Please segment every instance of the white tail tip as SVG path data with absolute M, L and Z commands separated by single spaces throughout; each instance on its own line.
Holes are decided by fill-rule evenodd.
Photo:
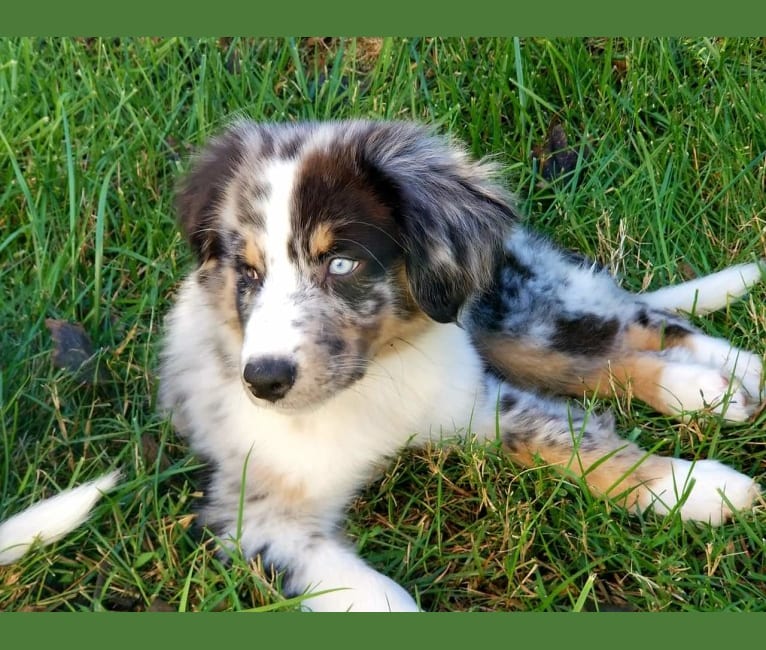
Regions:
M 44 500 L 11 517 L 0 525 L 0 565 L 10 564 L 18 560 L 36 543 L 47 545 L 60 539 L 83 523 L 100 497 L 116 485 L 120 475 L 119 471 L 115 471 L 78 487 L 63 491 L 57 495 Z
M 754 285 L 761 281 L 765 269 L 761 263 L 747 263 L 730 267 L 716 273 L 676 285 L 663 288 L 643 295 L 642 300 L 654 308 L 704 315 L 722 308 L 741 297 Z

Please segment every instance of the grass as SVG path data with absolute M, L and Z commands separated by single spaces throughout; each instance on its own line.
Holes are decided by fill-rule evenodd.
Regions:
M 174 226 L 171 191 L 189 153 L 236 113 L 266 120 L 360 116 L 424 119 L 466 141 L 477 155 L 491 154 L 503 163 L 509 183 L 533 226 L 611 265 L 631 290 L 654 287 L 763 255 L 766 244 L 766 41 L 738 39 L 528 39 L 78 40 L 7 39 L 0 41 L 0 489 L 0 519 L 63 487 L 94 477 L 114 465 L 125 468 L 126 482 L 100 504 L 90 522 L 52 548 L 35 550 L 15 565 L 0 568 L 0 610 L 194 610 L 293 609 L 279 594 L 279 577 L 238 559 L 225 568 L 212 552 L 210 538 L 195 539 L 190 526 L 198 464 L 155 411 L 157 349 L 163 316 L 191 259 Z M 542 468 L 516 468 L 496 450 L 469 443 L 401 454 L 381 480 L 359 495 L 347 525 L 364 558 L 417 594 L 428 610 L 766 610 L 763 507 L 717 529 L 633 516 L 584 492 L 575 480 Z M 614 403 L 620 432 L 661 453 L 694 458 L 715 457 L 763 481 L 766 470 L 765 417 L 731 428 L 700 418 L 684 424 L 658 416 L 641 404 Z M 81 323 L 93 341 L 110 380 L 91 386 L 52 366 L 47 317 Z M 766 319 L 763 288 L 738 304 L 697 322 L 705 330 L 762 353 Z M 542 184 L 531 152 L 542 144 L 554 118 L 564 127 L 570 146 L 581 154 L 571 176 Z

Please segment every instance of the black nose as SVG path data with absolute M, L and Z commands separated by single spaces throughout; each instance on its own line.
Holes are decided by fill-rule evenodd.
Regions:
M 243 371 L 243 378 L 254 395 L 259 398 L 274 402 L 282 398 L 295 383 L 297 371 L 296 365 L 288 359 L 279 357 L 264 357 L 247 362 Z

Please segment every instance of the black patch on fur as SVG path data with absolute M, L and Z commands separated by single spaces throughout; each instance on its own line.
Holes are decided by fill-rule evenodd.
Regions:
M 591 269 L 595 272 L 601 272 L 606 270 L 606 267 L 597 261 L 589 257 L 578 251 L 569 249 L 561 249 L 562 256 L 569 262 L 578 267 Z
M 474 324 L 489 332 L 501 331 L 504 327 L 504 320 L 517 299 L 524 284 L 536 276 L 534 270 L 524 264 L 510 252 L 506 252 L 494 272 L 492 282 L 479 296 L 477 300 L 472 304 L 470 317 Z
M 499 409 L 501 414 L 506 414 L 513 410 L 518 403 L 518 399 L 514 396 L 512 394 L 506 393 L 501 398 L 499 402 Z
M 510 252 L 506 251 L 501 265 L 512 272 L 517 279 L 530 280 L 535 274 L 533 270 L 519 260 Z
M 644 309 L 641 309 L 636 316 L 635 320 L 641 327 L 659 329 L 665 342 L 671 344 L 675 343 L 694 333 L 694 328 L 682 322 L 671 313 L 659 312 L 648 312 Z
M 583 355 L 594 355 L 601 354 L 612 346 L 618 331 L 620 323 L 617 317 L 605 320 L 593 314 L 584 314 L 576 318 L 556 317 L 554 325 L 555 329 L 551 341 L 552 348 L 565 353 Z
M 348 276 L 333 276 L 329 274 L 320 278 L 327 290 L 340 298 L 357 312 L 365 316 L 373 316 L 379 313 L 386 302 L 385 297 L 375 295 L 374 289 L 379 284 L 390 280 L 389 273 L 403 262 L 403 250 L 397 226 L 388 203 L 391 197 L 383 198 L 383 191 L 378 179 L 373 181 L 351 147 L 336 146 L 329 149 L 313 152 L 303 161 L 293 196 L 293 231 L 295 235 L 288 250 L 291 259 L 297 262 L 301 257 L 321 267 L 335 257 L 346 257 L 360 262 L 360 266 Z M 320 227 L 330 230 L 332 245 L 318 260 L 311 248 L 312 234 Z
M 636 322 L 643 327 L 648 327 L 650 323 L 650 318 L 646 311 L 642 309 L 638 313 L 636 317 Z
M 501 253 L 501 240 L 494 237 L 503 235 L 506 224 L 502 224 L 503 217 L 511 221 L 512 213 L 509 208 L 476 193 L 466 193 L 462 197 L 455 197 L 447 195 L 434 197 L 435 204 L 421 203 L 422 199 L 408 209 L 409 215 L 403 220 L 408 242 L 407 269 L 414 295 L 423 310 L 435 321 L 445 323 L 454 321 L 459 310 L 470 296 L 484 288 L 494 269 L 498 266 Z M 436 239 L 432 230 L 440 215 L 440 205 L 435 201 L 442 201 L 447 205 L 464 204 L 465 221 L 458 224 L 443 224 L 438 227 L 444 237 Z M 466 230 L 465 226 L 474 221 L 472 214 L 493 214 L 497 220 L 495 233 Z M 439 262 L 447 243 L 451 262 L 448 266 Z M 477 249 L 483 249 L 482 261 L 470 263 L 471 259 L 477 257 Z
M 226 253 L 216 223 L 221 200 L 224 192 L 243 156 L 244 146 L 240 134 L 235 130 L 230 130 L 212 141 L 193 164 L 190 172 L 181 182 L 176 194 L 176 209 L 182 231 L 189 242 L 200 263 L 212 259 L 219 258 Z
M 496 279 L 479 297 L 477 301 L 472 305 L 470 316 L 473 323 L 479 324 L 484 331 L 491 332 L 496 332 L 503 329 L 503 320 L 508 310 L 508 305 L 505 298 L 512 300 L 514 296 L 502 289 L 500 284 Z
M 346 147 L 336 146 L 327 151 L 319 151 L 311 154 L 304 161 L 294 193 L 293 229 L 301 254 L 310 258 L 309 245 L 312 233 L 321 225 L 329 227 L 333 234 L 334 244 L 328 256 L 345 256 L 365 261 L 365 275 L 382 276 L 403 253 L 397 227 L 390 208 L 380 197 L 375 183 L 371 182 L 368 172 L 354 157 L 354 152 Z M 290 253 L 297 257 L 299 250 Z
M 275 142 L 276 138 L 273 132 L 271 125 L 266 124 L 264 125 L 258 125 L 258 152 L 260 157 L 265 158 L 273 156 L 275 152 Z
M 692 329 L 681 324 L 675 323 L 666 323 L 663 328 L 663 335 L 666 340 L 671 341 L 682 339 L 693 333 Z
M 295 159 L 301 150 L 305 141 L 305 136 L 301 133 L 296 133 L 280 143 L 276 154 L 281 158 L 286 160 Z

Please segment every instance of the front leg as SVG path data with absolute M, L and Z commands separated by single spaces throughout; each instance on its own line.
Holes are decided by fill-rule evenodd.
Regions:
M 284 588 L 286 596 L 307 596 L 300 604 L 303 610 L 332 612 L 419 611 L 416 602 L 402 587 L 366 564 L 337 532 L 339 515 L 323 512 L 307 503 L 291 503 L 291 495 L 251 490 L 240 500 L 234 481 L 214 478 L 210 492 L 212 497 L 201 513 L 201 522 L 218 534 L 224 544 L 235 548 L 237 544 L 247 559 L 260 556 L 264 565 L 284 574 Z M 228 484 L 229 494 L 224 491 Z
M 329 538 L 320 539 L 314 538 L 304 548 L 302 557 L 287 556 L 280 552 L 282 561 L 292 563 L 292 569 L 288 572 L 287 589 L 294 594 L 313 594 L 301 602 L 302 608 L 309 611 L 328 612 L 346 611 L 363 612 L 418 612 L 419 608 L 413 598 L 397 583 L 371 568 L 340 540 Z
M 751 478 L 717 461 L 711 460 L 690 461 L 651 454 L 616 435 L 612 416 L 592 414 L 567 401 L 544 397 L 502 382 L 492 394 L 498 395 L 498 425 L 503 444 L 513 459 L 527 466 L 542 461 L 580 476 L 594 493 L 611 498 L 634 512 L 652 509 L 659 514 L 678 512 L 683 519 L 719 524 L 729 518 L 734 510 L 743 510 L 751 507 L 759 494 L 759 487 Z

